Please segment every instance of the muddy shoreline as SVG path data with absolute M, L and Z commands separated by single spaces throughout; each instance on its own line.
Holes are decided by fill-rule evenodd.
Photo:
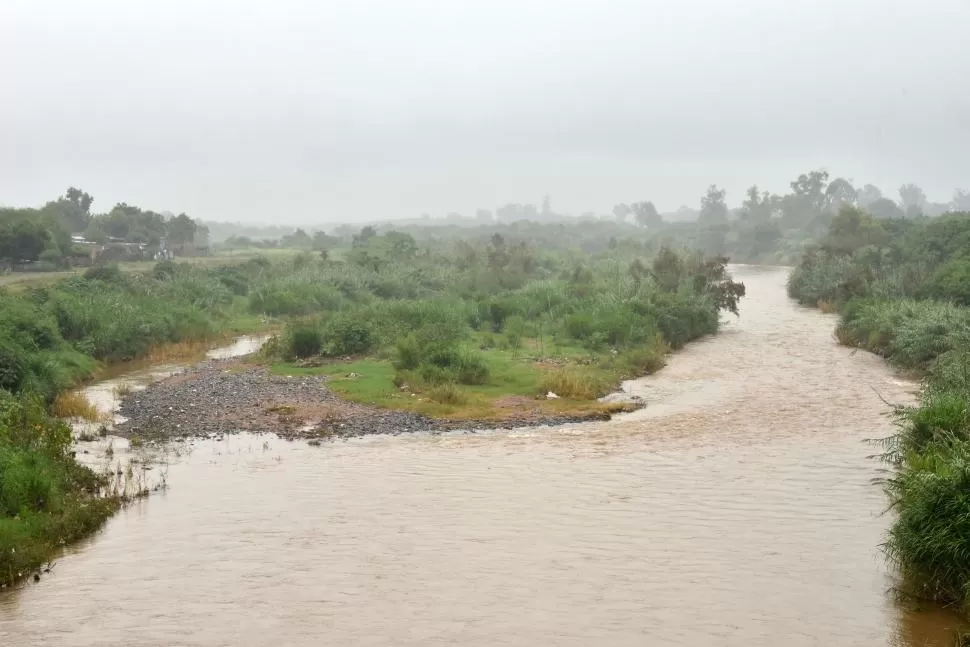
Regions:
M 459 420 L 435 419 L 408 411 L 387 409 L 348 401 L 326 387 L 326 376 L 271 376 L 267 368 L 236 358 L 206 360 L 179 373 L 122 396 L 119 412 L 126 420 L 115 425 L 113 433 L 123 437 L 156 440 L 221 436 L 241 432 L 271 432 L 283 438 L 313 440 L 349 438 L 371 435 L 470 430 L 507 429 L 561 424 L 609 418 L 609 414 L 598 412 L 576 416 L 551 415 L 535 410 L 512 412 L 503 420 Z

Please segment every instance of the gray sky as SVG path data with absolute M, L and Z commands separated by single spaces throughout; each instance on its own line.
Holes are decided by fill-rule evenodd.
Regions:
M 970 187 L 970 0 L 820 0 L 808 4 L 773 0 L 391 0 L 249 1 L 181 0 L 0 0 L 0 204 L 40 204 L 74 183 L 96 196 L 95 210 L 106 210 L 118 201 L 210 219 L 305 224 L 491 208 L 508 201 L 539 203 L 548 191 L 558 212 L 608 211 L 615 202 L 652 199 L 662 211 L 695 204 L 710 182 L 726 187 L 732 205 L 752 182 L 781 193 L 793 177 L 814 167 L 880 186 L 889 195 L 903 182 L 917 182 L 933 200 L 947 201 L 955 187 Z

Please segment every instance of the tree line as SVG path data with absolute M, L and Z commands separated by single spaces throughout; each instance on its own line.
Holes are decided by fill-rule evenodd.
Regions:
M 0 266 L 15 268 L 30 264 L 33 269 L 56 269 L 69 265 L 73 259 L 90 256 L 90 245 L 105 245 L 113 242 L 137 245 L 152 250 L 190 245 L 205 247 L 208 243 L 208 228 L 184 213 L 176 215 L 148 210 L 120 202 L 105 213 L 92 213 L 94 198 L 87 192 L 72 186 L 63 195 L 39 208 L 0 208 Z

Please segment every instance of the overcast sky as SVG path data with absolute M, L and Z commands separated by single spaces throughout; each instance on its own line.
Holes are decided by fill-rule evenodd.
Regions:
M 662 211 L 696 203 L 708 183 L 726 187 L 731 205 L 752 182 L 781 193 L 798 173 L 820 167 L 892 193 L 903 181 L 920 183 L 933 200 L 948 201 L 954 188 L 970 186 L 970 0 L 819 0 L 807 4 L 774 0 L 330 0 L 164 0 L 0 0 L 0 205 L 38 205 L 74 183 L 95 196 L 95 210 L 107 210 L 118 201 L 215 220 L 304 224 L 475 211 L 511 201 L 537 203 L 549 192 L 556 211 L 605 213 L 617 202 L 652 199 Z

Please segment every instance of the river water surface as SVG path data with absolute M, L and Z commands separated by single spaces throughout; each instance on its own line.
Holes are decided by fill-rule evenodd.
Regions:
M 51 576 L 0 597 L 0 645 L 221 645 L 568 645 L 921 646 L 947 644 L 956 620 L 941 611 L 912 612 L 894 602 L 879 545 L 889 521 L 881 489 L 870 482 L 884 472 L 866 441 L 892 432 L 885 402 L 911 399 L 916 386 L 893 375 L 879 358 L 839 347 L 832 338 L 834 317 L 797 307 L 785 297 L 786 270 L 739 266 L 732 270 L 749 288 L 738 320 L 731 317 L 720 334 L 677 352 L 663 371 L 624 386 L 647 400 L 647 408 L 609 422 L 511 432 L 377 437 L 313 447 L 254 435 L 182 444 L 166 469 L 169 489 L 124 510 L 98 535 L 61 557 Z

